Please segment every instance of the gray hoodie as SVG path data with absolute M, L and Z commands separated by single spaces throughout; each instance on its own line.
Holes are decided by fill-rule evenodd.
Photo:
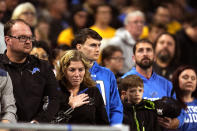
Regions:
M 133 53 L 133 47 L 136 42 L 128 31 L 124 28 L 119 28 L 116 32 L 115 37 L 114 37 L 110 40 L 108 44 L 110 45 L 114 45 L 120 47 L 123 51 L 123 57 L 125 58 L 124 62 L 123 71 L 122 69 L 121 73 L 125 73 L 129 71 L 132 67 L 133 65 L 134 67 L 134 63 L 132 59 Z
M 0 70 L 0 99 L 1 97 L 0 106 L 0 114 L 1 112 L 0 120 L 7 120 L 13 123 L 14 122 L 16 122 L 16 112 L 15 99 L 13 93 L 13 88 L 11 79 L 9 75 L 5 70 L 1 69 Z
M 6 46 L 4 38 L 4 31 L 3 33 L 4 27 L 3 25 L 0 21 L 0 53 L 3 54 L 6 48 Z

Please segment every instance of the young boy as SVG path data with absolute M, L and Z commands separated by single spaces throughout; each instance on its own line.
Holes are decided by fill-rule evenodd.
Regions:
M 123 123 L 129 125 L 130 127 L 130 131 L 160 131 L 160 127 L 157 122 L 157 116 L 155 112 L 153 111 L 155 110 L 154 103 L 148 100 L 146 100 L 142 99 L 143 93 L 144 92 L 143 85 L 143 81 L 139 76 L 135 75 L 130 75 L 121 80 L 120 84 L 123 89 L 122 90 L 121 94 L 125 96 L 123 97 L 127 100 L 123 102 L 124 110 L 124 114 Z

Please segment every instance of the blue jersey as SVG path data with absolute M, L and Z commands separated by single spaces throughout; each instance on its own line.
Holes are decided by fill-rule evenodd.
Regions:
M 183 125 L 178 129 L 181 131 L 196 131 L 197 129 L 197 99 L 194 100 L 194 101 L 187 103 L 186 102 L 187 108 L 186 110 L 182 109 L 182 114 L 184 114 L 185 118 L 184 117 Z
M 169 97 L 171 96 L 172 84 L 172 83 L 163 77 L 159 75 L 154 72 L 152 74 L 150 78 L 151 79 L 148 79 L 143 76 L 139 73 L 137 72 L 135 67 L 133 67 L 130 71 L 123 75 L 122 78 L 123 78 L 129 75 L 137 75 L 143 80 L 144 86 L 144 92 L 143 97 L 144 99 L 148 99 L 153 101 L 161 98 L 164 96 L 168 96 Z
M 104 67 L 99 66 L 95 61 L 94 64 L 90 69 L 91 76 L 94 81 L 96 81 L 98 89 L 99 89 L 102 95 L 104 102 L 104 103 L 106 106 L 106 111 L 108 115 L 109 120 L 111 125 L 120 124 L 122 124 L 123 116 L 123 107 L 120 98 L 117 86 L 116 79 L 113 73 L 108 69 Z

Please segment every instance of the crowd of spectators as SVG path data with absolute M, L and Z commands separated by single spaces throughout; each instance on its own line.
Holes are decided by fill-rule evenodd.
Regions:
M 81 96 L 77 91 L 73 97 L 67 90 L 74 87 L 65 87 L 64 81 L 68 82 L 70 77 L 64 72 L 72 72 L 70 66 L 75 65 L 76 61 L 72 62 L 68 61 L 67 68 L 61 59 L 64 57 L 72 58 L 75 54 L 82 55 L 78 60 L 80 67 L 74 67 L 79 70 L 80 74 L 82 69 L 86 68 L 86 63 L 82 59 L 88 58 L 90 67 L 83 71 L 91 76 L 94 81 L 90 87 L 97 87 L 102 94 L 97 96 L 104 99 L 100 101 L 101 107 L 105 105 L 106 113 L 103 113 L 103 110 L 99 111 L 94 108 L 96 114 L 101 112 L 106 123 L 99 123 L 95 116 L 95 123 L 115 125 L 120 124 L 123 118 L 123 107 L 118 93 L 116 79 L 120 80 L 129 75 L 138 75 L 144 81 L 143 90 L 143 99 L 149 99 L 152 101 L 159 99 L 165 96 L 176 98 L 171 92 L 172 89 L 176 94 L 183 107 L 182 115 L 186 114 L 188 104 L 184 97 L 189 96 L 189 102 L 194 101 L 192 106 L 197 106 L 192 94 L 195 90 L 189 90 L 189 95 L 182 92 L 181 85 L 175 86 L 170 81 L 179 83 L 179 77 L 184 71 L 191 70 L 188 74 L 192 74 L 196 78 L 197 60 L 197 2 L 190 0 L 54 0 L 0 0 L 0 44 L 1 64 L 0 77 L 12 80 L 14 96 L 16 100 L 16 106 L 12 105 L 12 115 L 18 114 L 18 120 L 22 122 L 27 121 L 35 123 L 51 121 L 60 106 L 58 105 L 54 110 L 52 106 L 58 104 L 55 102 L 60 91 L 65 88 L 69 96 L 63 99 L 67 102 Z M 173 119 L 169 118 L 164 119 L 158 118 L 158 124 L 169 129 L 181 128 L 184 122 L 182 121 L 184 116 Z M 29 86 L 28 80 L 36 84 L 30 86 L 31 90 L 42 85 L 40 89 L 31 94 L 31 91 L 24 90 L 21 88 L 14 89 L 22 85 L 24 87 Z M 38 107 L 31 105 L 32 99 L 28 99 L 29 95 L 20 95 L 22 92 L 29 93 L 35 98 L 35 102 L 39 103 Z M 179 74 L 175 77 L 174 71 L 181 65 L 186 65 L 185 69 L 179 70 Z M 43 73 L 39 78 L 45 81 L 43 83 L 35 77 L 30 75 L 38 72 Z M 59 84 L 55 80 L 55 75 L 57 78 L 61 71 L 68 80 L 64 78 L 59 79 Z M 73 55 L 67 56 L 64 54 L 67 49 L 73 51 Z M 123 103 L 127 99 L 125 95 L 119 92 Z M 23 51 L 20 42 L 28 43 Z M 41 109 L 43 104 L 48 106 L 48 111 Z M 31 108 L 35 110 L 29 114 L 27 110 Z M 61 88 L 55 88 L 52 86 L 60 84 Z M 78 91 L 82 89 L 80 85 L 83 81 L 78 84 Z M 83 96 L 84 101 L 89 100 L 87 96 Z M 16 121 L 16 118 L 11 117 L 8 119 L 15 119 L 9 121 Z M 48 75 L 44 75 L 45 71 L 50 71 Z M 90 102 L 83 103 L 78 106 L 79 107 Z M 184 125 L 184 129 L 188 129 L 188 125 Z M 22 33 L 26 34 L 27 36 L 22 35 L 16 36 Z M 26 67 L 30 68 L 32 66 L 33 70 L 26 69 Z M 93 88 L 94 92 L 98 92 L 96 88 Z M 25 107 L 24 102 L 29 102 Z M 50 112 L 52 117 L 47 117 Z M 18 39 L 18 43 L 12 40 Z M 22 82 L 22 76 L 26 79 Z M 57 70 L 64 67 L 64 70 Z M 19 44 L 17 47 L 13 43 Z M 44 72 L 40 70 L 42 66 Z M 12 87 L 10 83 L 8 89 Z M 89 69 L 90 73 L 85 71 Z M 112 96 L 114 101 L 110 100 Z M 13 104 L 15 100 L 11 99 Z M 52 102 L 48 100 L 52 98 Z M 41 59 L 41 62 L 36 59 Z M 45 88 L 49 86 L 52 88 Z M 16 114 L 16 107 L 18 108 Z M 80 53 L 81 51 L 85 56 Z M 96 100 L 98 99 L 91 96 Z M 79 52 L 73 49 L 79 50 Z M 59 105 L 64 107 L 65 105 Z
M 36 37 L 36 40 L 45 41 L 51 50 L 52 52 L 61 46 L 67 46 L 67 49 L 72 48 L 72 43 L 78 30 L 82 28 L 88 27 L 98 32 L 103 38 L 101 48 L 101 50 L 109 44 L 116 45 L 122 48 L 124 57 L 125 57 L 123 68 L 119 73 L 125 73 L 135 65 L 133 61 L 129 62 L 132 56 L 132 49 L 134 44 L 138 39 L 147 38 L 154 43 L 159 34 L 166 31 L 177 36 L 177 41 L 180 41 L 180 52 L 178 58 L 174 58 L 180 60 L 181 64 L 191 64 L 195 65 L 195 63 L 191 56 L 195 54 L 196 33 L 195 30 L 196 25 L 195 14 L 197 6 L 192 0 L 156 0 L 158 1 L 148 0 L 145 2 L 141 0 L 99 0 L 95 1 L 87 0 L 59 0 L 55 2 L 52 0 L 14 0 L 14 2 L 9 0 L 1 0 L 0 4 L 1 8 L 0 20 L 2 28 L 0 28 L 1 34 L 0 41 L 1 39 L 1 54 L 6 47 L 3 38 L 3 26 L 9 19 L 23 19 L 30 25 L 33 32 Z M 144 18 L 141 20 L 134 18 L 131 14 L 136 11 L 140 11 Z M 101 64 L 101 55 L 97 62 Z M 188 44 L 181 44 L 184 42 L 189 40 Z M 139 13 L 132 14 L 138 16 Z M 189 49 L 192 45 L 193 49 Z M 124 42 L 124 45 L 120 44 Z M 191 50 L 194 50 L 194 54 Z

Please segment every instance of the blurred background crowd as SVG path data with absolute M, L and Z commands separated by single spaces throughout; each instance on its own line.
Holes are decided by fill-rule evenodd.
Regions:
M 37 41 L 34 43 L 34 47 L 31 53 L 40 58 L 49 61 L 54 68 L 58 65 L 58 61 L 62 51 L 73 48 L 73 42 L 76 32 L 80 29 L 88 27 L 98 32 L 103 38 L 101 48 L 102 51 L 98 63 L 111 69 L 117 77 L 117 78 L 131 69 L 134 64 L 132 61 L 132 50 L 133 46 L 137 40 L 146 38 L 154 43 L 156 57 L 156 61 L 154 65 L 154 70 L 159 74 L 171 80 L 173 70 L 180 64 L 188 64 L 197 67 L 197 62 L 195 59 L 197 55 L 197 1 L 193 0 L 0 0 L 0 53 L 3 53 L 6 48 L 3 35 L 3 26 L 9 19 L 23 19 L 30 25 L 35 37 Z

